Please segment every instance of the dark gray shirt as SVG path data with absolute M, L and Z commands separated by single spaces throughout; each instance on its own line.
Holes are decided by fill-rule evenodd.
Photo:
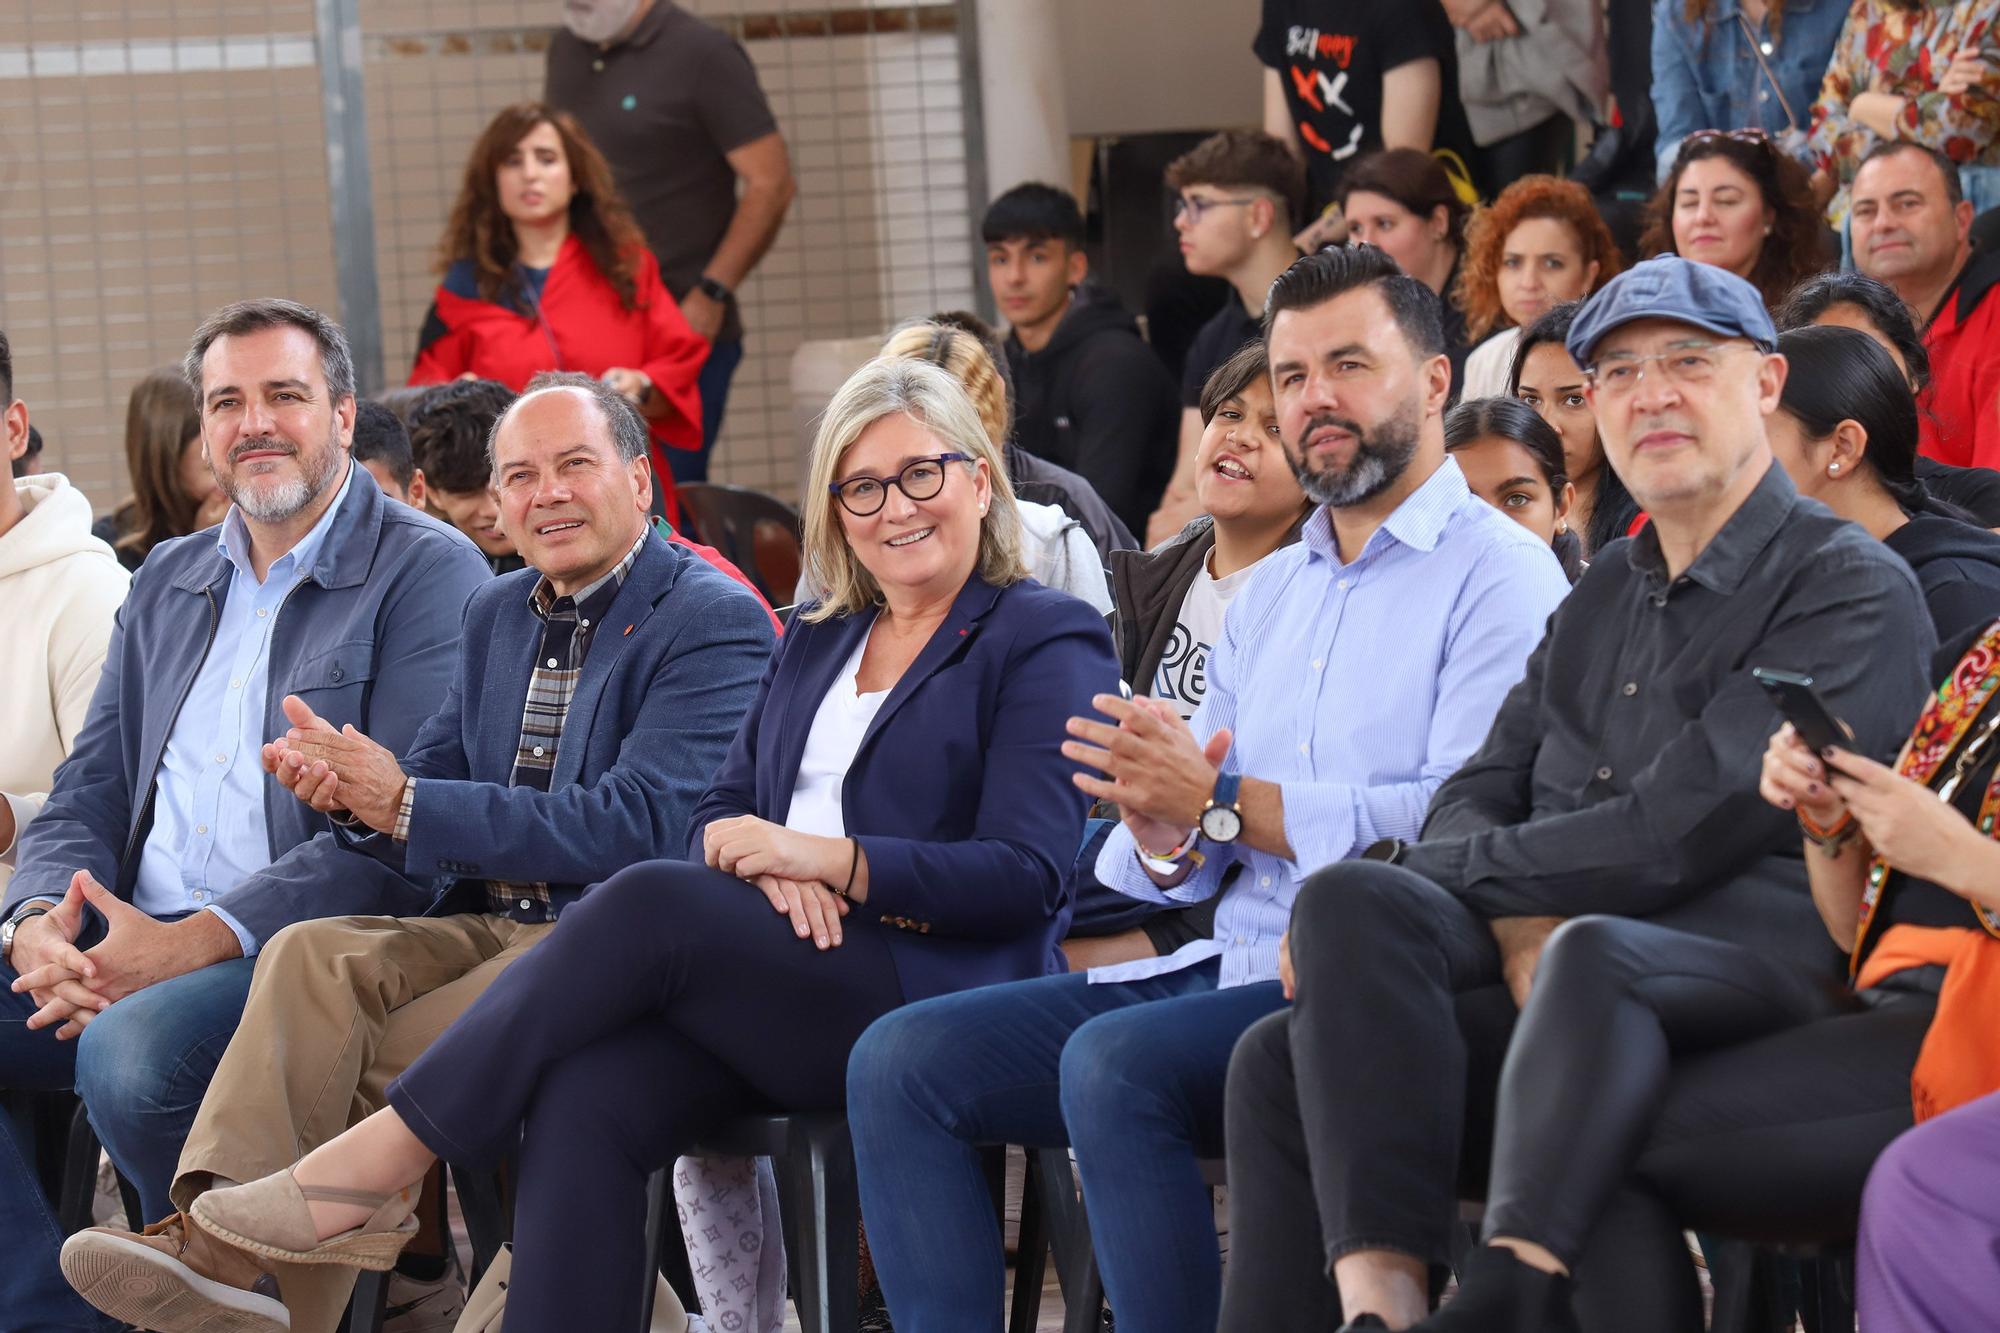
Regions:
M 1934 632 L 1914 575 L 1885 545 L 1798 492 L 1776 464 L 1683 575 L 1670 581 L 1653 529 L 1605 548 L 1559 609 L 1482 747 L 1434 796 L 1420 844 L 1407 850 L 1405 864 L 1439 883 L 1483 916 L 1612 914 L 1639 917 L 1837 967 L 1839 959 L 1810 902 L 1796 822 L 1757 794 L 1762 752 L 1781 719 L 1749 672 L 1755 666 L 1809 673 L 1830 709 L 1853 728 L 1860 751 L 1887 760 L 1907 734 L 1927 692 Z
M 561 29 L 552 37 L 547 58 L 545 101 L 574 115 L 606 159 L 661 268 L 664 283 L 678 302 L 693 287 L 724 235 L 737 205 L 736 176 L 725 155 L 777 129 L 748 54 L 736 40 L 671 3 L 661 0 L 626 40 L 604 50 Z M 728 341 L 742 337 L 736 304 L 732 301 L 717 340 Z

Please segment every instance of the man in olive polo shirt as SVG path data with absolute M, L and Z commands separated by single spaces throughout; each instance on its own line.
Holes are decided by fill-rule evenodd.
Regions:
M 574 115 L 605 156 L 657 259 L 665 282 L 691 326 L 713 344 L 699 380 L 704 429 L 701 449 L 667 452 L 675 482 L 705 481 L 733 372 L 742 357 L 742 330 L 734 292 L 773 243 L 795 190 L 788 154 L 749 57 L 737 41 L 668 0 L 562 0 L 562 23 L 548 51 L 544 100 Z

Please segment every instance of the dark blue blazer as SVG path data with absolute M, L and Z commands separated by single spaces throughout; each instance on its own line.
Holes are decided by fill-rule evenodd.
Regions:
M 402 765 L 418 781 L 407 845 L 374 835 L 356 843 L 414 877 L 516 880 L 589 885 L 638 862 L 677 855 L 686 844 L 690 818 L 753 698 L 774 639 L 769 614 L 754 595 L 695 554 L 651 533 L 593 637 L 570 704 L 548 792 L 511 785 L 524 704 L 543 625 L 529 603 L 541 574 L 531 568 L 497 578 L 474 595 L 466 608 L 461 669 L 437 715 L 423 725 Z M 485 910 L 483 891 L 442 896 L 434 910 Z
M 1067 872 L 1078 851 L 1088 800 L 1070 781 L 1076 765 L 1060 753 L 1068 717 L 1091 714 L 1090 698 L 1118 688 L 1118 664 L 1106 623 L 1086 603 L 1028 580 L 998 589 L 975 576 L 963 587 L 946 619 L 885 700 L 866 733 L 843 785 L 844 826 L 860 843 L 869 867 L 867 899 L 853 914 L 889 927 L 888 942 L 906 1000 L 1065 970 L 1057 948 L 1068 913 Z M 715 819 L 751 814 L 780 824 L 786 819 L 810 727 L 827 691 L 876 618 L 873 610 L 814 624 L 795 616 L 721 769 L 694 814 L 691 859 L 702 860 L 702 829 Z

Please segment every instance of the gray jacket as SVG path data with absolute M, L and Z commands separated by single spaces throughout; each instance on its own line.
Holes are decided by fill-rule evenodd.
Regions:
M 1602 120 L 1609 91 L 1609 69 L 1601 0 L 1507 0 L 1521 30 L 1515 37 L 1483 43 L 1472 40 L 1462 29 L 1454 31 L 1459 77 L 1459 92 L 1474 141 L 1482 147 L 1539 124 L 1555 114 L 1565 114 L 1578 123 L 1593 124 Z

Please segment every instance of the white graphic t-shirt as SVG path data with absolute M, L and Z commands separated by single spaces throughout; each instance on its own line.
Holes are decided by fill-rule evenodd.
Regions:
M 1210 572 L 1212 552 L 1186 593 L 1171 637 L 1152 682 L 1151 696 L 1171 703 L 1184 720 L 1191 718 L 1206 693 L 1208 661 L 1211 649 L 1219 637 L 1228 605 L 1259 567 L 1261 560 L 1217 581 Z

